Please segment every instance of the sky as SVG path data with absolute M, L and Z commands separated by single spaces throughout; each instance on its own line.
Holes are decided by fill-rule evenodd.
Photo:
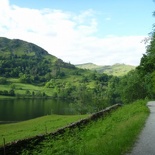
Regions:
M 143 40 L 148 37 L 150 32 L 152 32 L 152 27 L 154 23 L 154 18 L 152 14 L 155 10 L 155 2 L 151 0 L 79 0 L 75 1 L 71 0 L 0 0 L 0 37 L 6 37 L 10 39 L 19 39 L 36 44 L 46 50 L 51 54 L 61 59 L 66 62 L 69 62 L 73 64 L 92 63 L 99 65 L 112 65 L 116 63 L 121 63 L 138 66 L 141 58 L 146 51 L 146 46 L 143 41 Z

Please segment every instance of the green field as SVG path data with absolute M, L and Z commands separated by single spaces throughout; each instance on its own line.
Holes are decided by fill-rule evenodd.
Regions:
M 9 90 L 13 89 L 16 95 L 16 97 L 19 97 L 19 95 L 23 95 L 24 97 L 28 96 L 27 94 L 27 90 L 31 95 L 33 91 L 35 94 L 40 93 L 44 93 L 42 92 L 46 93 L 46 95 L 50 96 L 52 95 L 51 91 L 52 92 L 50 88 L 47 88 L 43 86 L 39 86 L 31 84 L 20 83 L 19 79 L 13 78 L 9 78 L 8 80 L 7 78 L 7 83 L 5 84 L 0 84 L 0 90 L 2 91 L 6 90 L 7 91 L 11 91 Z M 5 98 L 8 96 L 1 96 L 1 98 Z
M 55 131 L 56 130 L 61 127 L 66 126 L 66 125 L 81 119 L 86 117 L 89 115 L 53 115 L 49 115 L 47 116 L 46 116 L 30 120 L 17 123 L 10 124 L 0 125 L 0 145 L 4 144 L 3 143 L 3 138 L 5 138 L 6 142 L 7 143 L 15 141 L 21 139 L 32 137 L 37 135 L 44 134 Z

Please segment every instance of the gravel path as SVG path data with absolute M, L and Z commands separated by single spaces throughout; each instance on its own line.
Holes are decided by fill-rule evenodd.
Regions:
M 151 102 L 147 102 L 149 103 L 147 104 L 150 110 L 150 114 L 146 122 L 145 126 L 140 135 L 136 143 L 131 152 L 131 153 L 126 154 L 129 155 L 155 155 L 155 101 L 149 101 Z

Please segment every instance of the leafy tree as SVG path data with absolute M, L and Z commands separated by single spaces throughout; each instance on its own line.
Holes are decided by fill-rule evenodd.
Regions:
M 120 79 L 117 77 L 113 77 L 109 80 L 108 85 L 106 92 L 107 102 L 110 104 L 115 104 L 119 102 L 120 103 L 121 102 L 120 98 L 119 85 Z
M 11 96 L 15 96 L 15 93 L 13 89 L 12 89 L 7 93 Z
M 7 82 L 7 78 L 3 77 L 0 77 L 0 84 L 6 84 Z
M 138 71 L 136 69 L 135 71 L 131 71 L 125 76 L 120 80 L 119 89 L 119 93 L 120 91 L 121 98 L 124 103 L 130 103 L 136 100 L 140 99 L 144 99 L 146 96 L 146 84 L 145 82 L 141 77 Z
M 143 81 L 145 81 L 146 94 L 145 92 L 144 96 L 147 97 L 148 97 L 152 99 L 155 97 L 155 87 L 154 83 L 155 75 L 154 71 L 155 69 L 155 32 L 153 32 L 151 37 L 149 38 L 151 38 L 150 43 L 147 47 L 146 55 L 145 53 L 141 59 L 140 65 L 137 68 L 138 71 L 141 79 Z
M 32 95 L 33 96 L 35 96 L 35 92 L 33 90 Z
M 25 94 L 29 96 L 31 93 L 29 90 L 26 90 Z
M 8 96 L 9 94 L 10 93 L 6 90 L 4 90 L 3 92 L 3 96 L 4 95 Z
M 12 88 L 14 90 L 16 86 L 13 84 L 11 84 L 10 88 L 11 86 L 11 90 Z

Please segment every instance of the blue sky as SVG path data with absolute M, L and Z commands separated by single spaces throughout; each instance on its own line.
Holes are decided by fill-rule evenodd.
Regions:
M 0 34 L 5 37 L 22 39 L 36 44 L 46 49 L 49 53 L 58 57 L 67 62 L 75 64 L 91 62 L 101 65 L 107 65 L 117 63 L 124 63 L 134 65 L 138 65 L 143 53 L 145 53 L 145 45 L 140 42 L 149 35 L 147 34 L 152 31 L 152 26 L 154 22 L 154 18 L 152 14 L 155 9 L 153 0 L 111 0 L 79 0 L 75 1 L 71 0 L 9 0 L 0 0 Z
M 101 33 L 103 35 L 110 35 L 108 34 L 124 36 L 125 35 L 146 35 L 151 31 L 152 25 L 154 22 L 154 18 L 152 17 L 152 13 L 155 9 L 155 3 L 151 0 L 97 0 L 79 0 L 75 1 L 71 0 L 21 0 L 10 0 L 10 3 L 13 4 L 23 7 L 33 8 L 40 9 L 48 8 L 62 10 L 77 13 L 77 14 L 85 10 L 91 9 L 95 11 L 95 14 L 98 21 L 98 26 L 100 31 L 97 33 Z

